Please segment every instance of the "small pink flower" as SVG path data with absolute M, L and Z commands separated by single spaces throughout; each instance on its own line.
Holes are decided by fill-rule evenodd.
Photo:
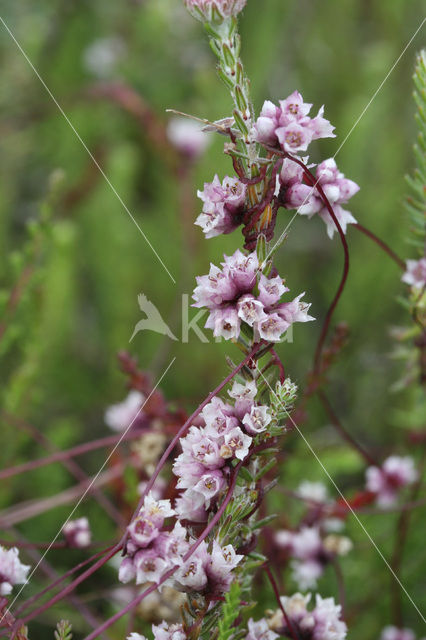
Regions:
M 327 598 L 323 599 L 318 593 L 316 596 L 316 602 L 315 606 L 312 610 L 308 610 L 308 605 L 311 598 L 311 593 L 304 596 L 299 593 L 297 593 L 290 597 L 281 597 L 281 602 L 286 612 L 288 617 L 300 635 L 315 640 L 345 640 L 347 633 L 347 626 L 341 619 L 341 605 L 336 605 L 333 598 Z M 280 622 L 277 626 L 277 630 L 284 631 L 285 635 L 289 635 L 289 630 L 282 614 L 279 616 Z
M 278 342 L 289 327 L 290 323 L 286 321 L 277 313 L 271 313 L 262 321 L 256 324 L 256 328 L 261 339 L 263 339 L 269 342 Z
M 410 629 L 406 628 L 404 629 L 400 629 L 394 626 L 389 625 L 385 627 L 382 631 L 380 636 L 380 640 L 415 640 L 415 636 L 414 632 Z
M 110 406 L 105 413 L 105 423 L 112 429 L 116 431 L 123 431 L 129 427 L 135 420 L 144 417 L 141 408 L 146 398 L 139 391 L 131 391 L 123 402 Z
M 177 497 L 175 504 L 178 517 L 182 520 L 186 520 L 196 522 L 205 522 L 208 516 L 204 498 L 201 494 L 188 488 L 178 499 Z
M 248 622 L 248 632 L 246 636 L 245 635 L 245 640 L 274 640 L 279 637 L 275 632 L 269 629 L 267 621 L 264 618 L 255 622 L 251 617 Z
M 80 548 L 84 548 L 90 545 L 91 541 L 91 532 L 88 519 L 86 517 L 82 517 L 73 521 L 70 521 L 65 524 L 62 531 L 67 543 L 71 547 Z
M 4 596 L 7 595 L 11 592 L 14 585 L 26 583 L 30 566 L 25 565 L 20 562 L 18 549 L 14 547 L 8 550 L 1 546 L 0 547 L 0 595 Z
M 405 283 L 409 285 L 418 289 L 424 288 L 426 284 L 426 256 L 418 260 L 407 260 L 406 264 L 407 268 L 401 279 Z
M 221 595 L 225 592 L 228 591 L 232 581 L 232 571 L 240 562 L 244 556 L 237 554 L 231 544 L 222 548 L 215 539 L 213 546 L 211 555 L 206 565 L 206 571 L 209 581 L 209 589 L 212 593 Z
M 257 322 L 261 321 L 267 317 L 264 311 L 264 306 L 262 302 L 250 294 L 246 294 L 240 298 L 237 304 L 238 316 L 247 324 L 252 327 Z
M 169 567 L 168 561 L 160 557 L 155 549 L 142 549 L 135 554 L 134 559 L 134 564 L 136 571 L 136 584 L 143 584 L 146 582 L 153 582 L 158 583 Z
M 208 557 L 207 546 L 205 542 L 203 541 L 187 561 L 183 562 L 182 564 L 173 576 L 176 587 L 180 590 L 191 592 L 192 591 L 202 592 L 208 584 L 208 578 L 206 574 L 205 567 Z
M 201 477 L 197 484 L 193 486 L 193 491 L 201 494 L 204 498 L 207 507 L 210 506 L 210 501 L 221 491 L 225 484 L 225 480 L 221 471 L 217 470 L 205 474 Z
M 210 22 L 217 16 L 223 20 L 237 15 L 242 11 L 246 4 L 246 0 L 183 0 L 185 5 L 192 15 L 198 19 Z
M 208 319 L 205 325 L 205 328 L 213 329 L 213 335 L 216 337 L 222 337 L 227 340 L 232 339 L 237 339 L 240 333 L 241 320 L 237 310 L 234 306 L 229 305 L 222 308 L 211 311 Z
M 413 459 L 409 457 L 405 457 L 391 456 L 385 460 L 381 468 L 375 467 L 369 467 L 366 472 L 366 489 L 376 494 L 377 503 L 381 506 L 385 507 L 393 505 L 397 499 L 399 490 L 404 487 L 415 482 L 418 476 Z
M 154 640 L 186 640 L 187 637 L 182 625 L 178 623 L 170 624 L 170 625 L 163 621 L 160 625 L 152 625 L 152 629 L 154 636 Z
M 265 102 L 254 128 L 254 137 L 261 143 L 272 146 L 280 145 L 283 150 L 292 153 L 306 150 L 312 140 L 328 137 L 334 137 L 333 128 L 329 122 L 323 118 L 323 106 L 319 111 L 316 117 L 312 119 L 308 115 L 311 109 L 312 105 L 304 102 L 300 93 L 296 91 L 285 100 L 280 101 L 280 107 L 275 106 L 270 100 Z
M 355 219 L 350 212 L 346 211 L 341 205 L 347 203 L 359 190 L 359 186 L 353 181 L 346 178 L 338 169 L 334 159 L 330 158 L 318 165 L 316 172 L 316 181 L 322 188 L 344 233 L 346 233 L 347 225 L 356 223 Z M 285 193 L 284 203 L 287 208 L 296 208 L 299 214 L 311 217 L 315 214 L 319 214 L 327 226 L 327 233 L 331 239 L 336 231 L 336 226 L 327 208 L 324 204 L 320 194 L 316 188 L 302 183 L 303 177 L 300 183 L 294 180 L 283 184 L 288 187 Z
M 282 304 L 277 307 L 277 314 L 289 325 L 295 322 L 308 322 L 316 319 L 308 314 L 311 305 L 308 303 L 302 302 L 301 299 L 306 293 L 302 293 L 291 302 Z
M 254 435 L 265 431 L 270 423 L 273 417 L 269 414 L 268 406 L 253 406 L 250 412 L 245 415 L 242 421 L 246 429 L 249 434 Z
M 228 458 L 235 457 L 243 461 L 248 455 L 250 446 L 252 442 L 252 438 L 243 433 L 243 432 L 238 426 L 229 432 L 225 434 L 224 440 L 224 444 L 222 445 L 221 452 L 222 457 L 226 459 Z
M 237 381 L 233 383 L 232 390 L 228 391 L 228 395 L 236 401 L 241 400 L 248 400 L 253 401 L 257 394 L 257 388 L 255 380 L 251 380 L 244 383 L 244 384 L 237 382 Z
M 265 307 L 269 307 L 279 302 L 283 294 L 290 290 L 283 284 L 283 280 L 278 276 L 268 279 L 262 274 L 259 281 L 259 300 Z
M 203 208 L 202 212 L 198 217 L 195 224 L 201 227 L 208 238 L 232 232 L 241 223 L 238 215 L 242 210 L 245 203 L 247 187 L 237 179 L 226 176 L 221 185 L 221 182 L 216 174 L 212 183 L 205 183 L 204 187 L 204 191 L 198 191 L 197 195 L 203 202 Z
M 323 598 L 318 594 L 316 594 L 316 605 L 312 613 L 315 623 L 313 634 L 313 640 L 342 640 L 346 637 L 347 631 L 347 625 L 340 619 L 341 615 L 341 605 L 336 605 L 333 598 Z
M 202 125 L 187 118 L 181 117 L 174 117 L 169 120 L 167 127 L 167 137 L 177 150 L 192 160 L 201 156 L 210 144 L 210 135 L 202 131 Z
M 296 153 L 299 151 L 306 151 L 313 138 L 312 131 L 307 127 L 305 127 L 296 122 L 291 122 L 287 125 L 276 129 L 275 134 L 283 150 L 292 153 Z

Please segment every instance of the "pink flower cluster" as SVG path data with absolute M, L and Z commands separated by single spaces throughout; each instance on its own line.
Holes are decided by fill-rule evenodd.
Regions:
M 380 636 L 380 640 L 415 640 L 416 637 L 414 632 L 410 629 L 407 628 L 401 629 L 391 625 L 384 627 Z
M 369 467 L 366 472 L 366 489 L 376 495 L 377 504 L 383 507 L 393 506 L 397 499 L 399 490 L 404 487 L 415 482 L 418 476 L 413 459 L 409 457 L 390 456 L 385 461 L 381 467 Z
M 201 414 L 205 426 L 201 427 L 192 426 L 187 435 L 181 439 L 182 452 L 175 461 L 173 471 L 178 478 L 177 488 L 183 490 L 181 497 L 176 500 L 176 508 L 180 519 L 201 522 L 207 520 L 208 510 L 216 503 L 220 493 L 226 485 L 230 469 L 227 463 L 233 459 L 244 460 L 248 454 L 254 436 L 265 431 L 272 419 L 266 406 L 256 405 L 254 399 L 257 393 L 256 383 L 252 381 L 245 384 L 234 383 L 230 395 L 235 401 L 235 405 L 228 404 L 216 397 L 203 410 Z
M 1 546 L 0 547 L 0 595 L 4 596 L 10 594 L 14 585 L 23 584 L 26 582 L 30 566 L 25 565 L 20 562 L 18 549 L 14 547 L 8 550 Z
M 304 103 L 301 94 L 295 90 L 287 99 L 279 101 L 279 107 L 269 101 L 265 101 L 259 117 L 256 122 L 253 133 L 255 139 L 263 144 L 275 147 L 279 145 L 285 152 L 294 153 L 306 151 L 312 140 L 329 137 L 336 137 L 333 133 L 334 127 L 323 116 L 324 108 L 322 107 L 314 118 L 308 116 L 313 104 Z
M 176 514 L 168 500 L 155 500 L 150 492 L 146 497 L 143 506 L 138 515 L 131 523 L 128 528 L 129 538 L 127 545 L 127 555 L 122 561 L 119 571 L 119 580 L 126 583 L 136 578 L 136 583 L 141 584 L 147 582 L 158 582 L 166 571 L 173 566 L 178 565 L 181 558 L 188 548 L 186 537 L 187 533 L 185 528 L 178 522 L 174 526 L 173 530 L 169 532 L 162 531 L 165 519 Z
M 299 214 L 306 215 L 310 218 L 315 214 L 319 215 L 326 224 L 328 236 L 332 238 L 336 230 L 336 226 L 317 189 L 304 183 L 304 172 L 301 166 L 289 159 L 285 159 L 279 176 L 281 199 L 287 209 L 296 209 Z M 330 158 L 319 164 L 316 170 L 316 181 L 322 188 L 344 233 L 348 224 L 355 224 L 356 220 L 349 211 L 345 210 L 342 206 L 359 191 L 359 186 L 353 181 L 344 177 L 343 173 L 338 170 L 335 160 Z M 306 157 L 303 162 L 307 163 Z
M 287 329 L 295 322 L 305 322 L 315 319 L 307 314 L 310 305 L 301 302 L 302 294 L 290 302 L 280 303 L 281 296 L 289 290 L 279 276 L 268 278 L 260 271 L 259 261 L 255 252 L 245 255 L 238 249 L 232 256 L 224 256 L 225 260 L 221 265 L 222 269 L 212 264 L 208 275 L 197 277 L 197 286 L 193 295 L 195 307 L 207 307 L 210 314 L 204 327 L 212 329 L 215 337 L 221 336 L 226 339 L 238 339 L 242 322 L 253 329 L 255 341 L 263 339 L 269 342 L 278 342 Z
M 135 579 L 137 584 L 149 582 L 158 583 L 168 570 L 176 568 L 172 577 L 167 581 L 176 589 L 189 592 L 196 591 L 200 593 L 207 592 L 213 597 L 228 589 L 232 580 L 232 572 L 243 557 L 236 554 L 231 544 L 222 548 L 215 540 L 210 553 L 207 544 L 203 541 L 186 561 L 184 557 L 195 540 L 189 537 L 186 528 L 177 520 L 172 530 L 163 530 L 165 519 L 176 514 L 169 500 L 155 500 L 149 493 L 145 499 L 144 504 L 139 514 L 128 527 L 129 538 L 126 551 L 126 557 L 122 560 L 119 571 L 119 580 L 125 583 Z
M 291 565 L 293 578 L 301 590 L 303 590 L 316 587 L 318 578 L 322 575 L 324 567 L 330 556 L 324 547 L 318 527 L 302 527 L 299 531 L 295 532 L 286 530 L 281 530 L 276 533 L 276 541 L 279 546 L 287 551 L 294 559 Z
M 84 548 L 90 545 L 91 541 L 91 532 L 89 522 L 86 516 L 72 521 L 69 521 L 63 526 L 62 531 L 68 546 L 75 548 Z
M 299 593 L 297 593 L 290 597 L 281 597 L 281 602 L 297 636 L 306 640 L 345 640 L 347 632 L 347 627 L 344 621 L 341 620 L 341 605 L 336 605 L 333 598 L 323 598 L 317 593 L 315 606 L 312 610 L 308 610 L 308 605 L 311 598 L 311 593 L 304 596 Z M 277 613 L 277 619 L 273 625 L 274 629 L 282 635 L 293 637 L 280 609 Z
M 185 633 L 182 625 L 177 623 L 169 625 L 165 622 L 163 622 L 159 625 L 152 625 L 152 629 L 154 636 L 154 640 L 186 640 L 186 633 Z M 127 640 L 147 640 L 146 637 L 138 633 L 133 632 L 128 636 Z
M 266 619 L 262 619 L 256 622 L 251 618 L 248 622 L 248 632 L 246 636 L 245 635 L 245 640 L 274 640 L 279 637 L 278 634 L 271 630 L 270 630 Z
M 192 15 L 198 19 L 203 19 L 208 22 L 210 22 L 214 19 L 214 15 L 222 17 L 222 19 L 230 18 L 239 14 L 245 6 L 247 0 L 183 0 L 185 5 Z
M 246 197 L 247 187 L 237 179 L 226 176 L 221 184 L 219 178 L 216 174 L 212 183 L 204 183 L 204 190 L 196 192 L 198 196 L 203 202 L 203 207 L 202 212 L 198 217 L 195 224 L 201 227 L 207 238 L 211 238 L 218 235 L 232 232 L 241 223 L 241 213 L 244 207 Z
M 405 272 L 402 277 L 402 282 L 403 282 L 417 289 L 423 289 L 426 285 L 426 256 L 418 260 L 407 260 L 406 265 L 407 267 Z

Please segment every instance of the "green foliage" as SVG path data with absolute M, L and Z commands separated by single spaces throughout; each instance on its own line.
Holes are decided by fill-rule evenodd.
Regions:
M 414 99 L 417 106 L 417 111 L 415 118 L 418 128 L 417 141 L 414 147 L 414 154 L 416 162 L 416 167 L 412 176 L 407 176 L 407 181 L 412 193 L 406 200 L 405 207 L 409 217 L 410 223 L 410 235 L 409 242 L 417 248 L 420 256 L 423 256 L 425 251 L 426 231 L 426 50 L 422 50 L 418 55 L 416 63 L 415 72 L 413 77 L 415 88 L 414 95 Z
M 57 624 L 57 628 L 54 633 L 55 640 L 72 640 L 73 635 L 72 634 L 72 626 L 67 620 L 62 620 Z
M 225 601 L 222 607 L 221 616 L 218 625 L 219 632 L 218 635 L 218 640 L 229 640 L 235 631 L 233 628 L 233 624 L 241 613 L 240 607 L 241 593 L 241 588 L 238 581 L 234 581 L 231 585 L 229 592 L 225 594 Z

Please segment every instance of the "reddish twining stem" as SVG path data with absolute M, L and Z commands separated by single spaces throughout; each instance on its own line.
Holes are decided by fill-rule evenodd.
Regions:
M 94 560 L 102 556 L 114 547 L 111 546 L 105 549 L 104 549 L 93 556 L 83 561 L 79 564 L 69 570 L 53 582 L 48 585 L 44 589 L 32 596 L 27 600 L 17 609 L 15 613 L 18 618 L 26 609 L 27 609 L 44 595 L 58 586 L 62 582 L 64 581 L 74 573 L 82 569 L 89 564 Z
M 272 587 L 278 604 L 283 614 L 284 619 L 288 628 L 290 632 L 291 637 L 295 640 L 300 640 L 299 636 L 293 624 L 288 616 L 286 611 L 281 601 L 279 590 L 275 579 L 268 565 L 269 564 L 265 564 L 264 569 L 268 577 Z
M 293 161 L 303 168 L 304 174 L 307 181 L 311 186 L 317 190 L 335 225 L 340 237 L 344 252 L 344 265 L 342 277 L 336 294 L 329 308 L 325 318 L 320 336 L 317 345 L 314 358 L 314 373 L 318 374 L 320 369 L 322 352 L 333 314 L 343 292 L 349 272 L 349 251 L 346 237 L 330 203 L 323 190 L 321 185 L 308 168 L 299 158 L 293 156 L 284 152 L 284 156 Z
M 402 563 L 410 526 L 411 510 L 404 510 L 400 515 L 397 522 L 396 529 L 394 547 L 391 562 L 392 569 L 396 575 L 400 575 Z M 403 602 L 402 598 L 403 594 L 399 584 L 393 579 L 390 584 L 391 590 L 391 604 L 394 624 L 402 629 L 404 624 L 403 615 Z M 425 452 L 423 452 L 422 460 L 417 481 L 416 481 L 411 490 L 410 499 L 412 501 L 416 500 L 420 491 L 423 481 L 423 476 L 426 464 L 426 459 Z
M 171 441 L 158 463 L 155 470 L 147 484 L 131 519 L 131 523 L 138 514 L 144 503 L 145 498 L 153 486 L 159 474 L 164 466 L 177 443 L 191 425 L 196 417 L 200 414 L 203 409 L 238 373 L 257 353 L 265 341 L 262 342 L 255 344 L 251 351 L 244 359 L 205 399 L 182 426 Z M 124 549 L 128 534 L 126 530 L 122 540 L 123 549 Z
M 333 409 L 328 398 L 324 392 L 318 389 L 318 396 L 329 417 L 332 424 L 342 437 L 347 442 L 358 452 L 368 465 L 375 465 L 376 463 L 374 459 L 353 437 L 343 426 Z
M 104 565 L 115 555 L 119 552 L 122 544 L 118 543 L 108 551 L 106 555 L 98 560 L 97 562 L 75 579 L 57 594 L 37 609 L 32 612 L 24 618 L 23 623 L 25 624 L 39 615 L 51 607 L 70 593 L 80 584 L 86 580 L 91 575 Z M 92 557 L 96 557 L 100 554 L 95 554 L 97 555 Z
M 286 379 L 286 375 L 283 363 L 282 362 L 275 350 L 276 349 L 271 349 L 271 354 L 273 357 L 273 364 L 274 364 L 278 367 L 280 376 L 280 381 L 282 385 Z
M 22 473 L 36 469 L 40 467 L 82 455 L 90 451 L 116 444 L 117 440 L 121 437 L 121 441 L 138 439 L 146 430 L 135 430 L 128 433 L 123 436 L 117 435 L 108 436 L 94 441 L 81 444 L 64 451 L 59 451 L 51 455 L 12 467 L 0 471 L 0 480 Z
M 382 240 L 367 228 L 358 223 L 353 226 L 368 237 L 380 247 L 404 272 L 406 270 L 406 266 L 403 260 Z

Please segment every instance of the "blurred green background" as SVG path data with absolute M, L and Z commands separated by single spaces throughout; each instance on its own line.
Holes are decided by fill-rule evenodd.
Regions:
M 240 233 L 205 241 L 199 228 L 191 225 L 201 206 L 194 192 L 215 174 L 231 173 L 231 163 L 222 153 L 223 139 L 217 136 L 196 166 L 176 167 L 176 157 L 155 134 L 168 120 L 167 107 L 214 120 L 231 114 L 230 100 L 215 74 L 215 64 L 200 25 L 188 16 L 178 0 L 65 1 L 55 0 L 3 4 L 3 19 L 175 279 L 173 283 L 29 65 L 4 26 L 0 24 L 1 78 L 0 308 L 4 310 L 10 291 L 30 264 L 29 278 L 0 343 L 1 401 L 4 412 L 34 424 L 61 448 L 108 433 L 102 419 L 105 407 L 124 398 L 126 388 L 115 357 L 119 349 L 127 349 L 158 378 L 173 357 L 177 358 L 161 386 L 167 396 L 191 410 L 226 373 L 225 354 L 238 359 L 238 351 L 230 344 L 202 344 L 193 333 L 187 345 L 144 331 L 128 345 L 134 326 L 140 318 L 136 294 L 144 292 L 179 335 L 181 294 L 191 294 L 195 277 L 242 244 Z M 423 2 L 403 0 L 250 0 L 241 20 L 242 51 L 257 110 L 265 99 L 282 99 L 297 88 L 316 110 L 325 103 L 325 114 L 336 127 L 337 138 L 314 145 L 311 161 L 319 161 L 334 154 L 421 22 Z M 401 365 L 388 357 L 394 347 L 388 328 L 406 322 L 408 317 L 395 298 L 403 292 L 397 267 L 366 238 L 350 227 L 351 270 L 348 284 L 334 320 L 349 324 L 350 340 L 332 374 L 328 393 L 344 425 L 379 458 L 405 446 L 404 429 L 421 424 L 421 417 L 411 411 L 414 391 L 390 395 L 389 388 L 402 374 Z M 403 209 L 404 175 L 412 169 L 415 132 L 411 79 L 416 51 L 424 44 L 424 29 L 417 36 L 337 155 L 338 168 L 362 187 L 349 208 L 358 220 L 383 238 L 404 258 L 410 255 L 407 220 Z M 343 258 L 339 239 L 328 240 L 322 221 L 297 218 L 276 262 L 294 294 L 305 291 L 314 317 L 322 319 L 338 284 Z M 391 618 L 389 595 L 390 574 L 355 521 L 349 527 L 356 548 L 344 562 L 352 639 L 374 639 Z M 304 432 L 341 488 L 363 483 L 363 463 L 338 440 L 318 402 L 311 400 Z M 57 466 L 1 484 L 0 507 L 5 507 L 25 499 L 49 495 L 70 485 L 69 473 Z M 422 565 L 425 554 L 420 511 L 414 511 L 401 579 L 419 607 L 426 604 Z M 288 372 L 303 388 L 320 328 L 320 322 L 296 326 L 293 343 L 278 347 Z M 41 455 L 43 451 L 3 415 L 0 467 Z M 322 470 L 296 434 L 289 445 L 293 452 L 283 471 L 283 480 L 291 489 L 302 479 L 323 479 Z M 99 83 L 118 83 L 136 91 L 157 121 L 140 121 L 99 90 Z M 387 557 L 392 552 L 394 515 L 363 517 L 363 522 Z M 32 539 L 49 540 L 68 509 L 58 509 L 21 526 L 21 531 Z M 109 520 L 91 504 L 94 534 L 104 540 Z M 421 620 L 405 599 L 405 624 L 422 634 Z M 319 589 L 327 596 L 336 593 L 333 573 L 325 575 Z M 86 459 L 86 469 L 95 473 L 103 453 Z M 277 226 L 282 230 L 291 216 L 281 209 Z M 279 509 L 287 510 L 286 498 L 279 496 Z M 269 591 L 261 599 L 272 606 Z

